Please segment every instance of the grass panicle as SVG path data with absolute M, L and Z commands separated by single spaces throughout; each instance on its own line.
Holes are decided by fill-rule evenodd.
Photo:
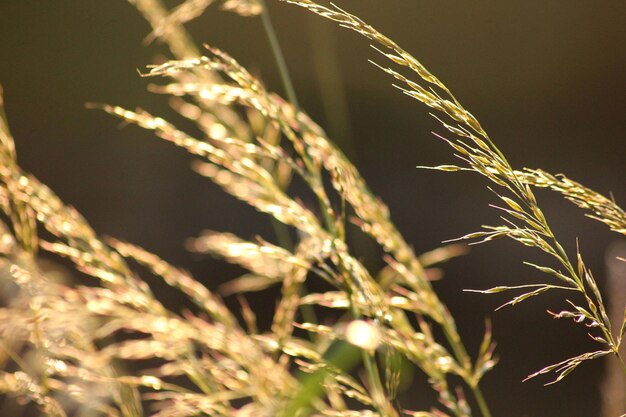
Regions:
M 516 297 L 506 304 L 513 305 L 551 290 L 572 290 L 579 293 L 581 301 L 573 302 L 568 300 L 575 310 L 554 317 L 576 317 L 578 322 L 594 328 L 598 334 L 589 336 L 606 350 L 586 353 L 532 374 L 531 377 L 551 371 L 558 372 L 557 382 L 583 361 L 596 358 L 609 353 L 616 355 L 624 363 L 619 351 L 622 334 L 614 334 L 595 280 L 584 264 L 580 252 L 576 253 L 576 260 L 571 260 L 553 233 L 543 212 L 530 186 L 550 188 L 582 208 L 592 212 L 592 217 L 607 224 L 614 232 L 623 233 L 624 213 L 613 201 L 563 176 L 554 176 L 540 170 L 515 171 L 474 116 L 461 105 L 444 84 L 414 58 L 394 42 L 360 19 L 336 6 L 326 7 L 307 0 L 283 0 L 305 8 L 321 16 L 337 22 L 343 27 L 353 30 L 375 43 L 374 48 L 392 63 L 410 70 L 417 78 L 417 82 L 391 68 L 375 64 L 402 84 L 397 87 L 405 94 L 423 103 L 438 113 L 433 115 L 455 139 L 450 139 L 437 135 L 452 147 L 465 166 L 444 165 L 433 168 L 443 171 L 473 171 L 485 177 L 499 189 L 493 190 L 502 205 L 494 205 L 502 214 L 503 224 L 495 226 L 484 226 L 482 231 L 466 235 L 461 238 L 481 242 L 489 241 L 501 237 L 508 237 L 526 246 L 535 248 L 551 256 L 560 270 L 553 267 L 532 265 L 537 269 L 550 275 L 565 285 L 539 284 L 535 286 L 497 287 L 484 292 L 489 293 L 511 290 L 532 288 L 532 290 Z

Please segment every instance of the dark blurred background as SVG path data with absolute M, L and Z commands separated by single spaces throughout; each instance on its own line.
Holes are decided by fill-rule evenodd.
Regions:
M 136 73 L 167 50 L 159 45 L 141 46 L 150 28 L 136 10 L 124 1 L 0 0 L 0 83 L 4 86 L 7 112 L 16 141 L 20 163 L 86 216 L 98 232 L 132 241 L 191 271 L 211 288 L 237 275 L 237 269 L 186 253 L 184 240 L 205 228 L 236 233 L 242 237 L 271 236 L 270 222 L 189 170 L 190 155 L 133 126 L 121 129 L 119 121 L 99 111 L 85 109 L 85 103 L 94 101 L 143 108 L 157 115 L 171 115 L 166 98 L 145 91 L 148 81 Z M 603 193 L 613 193 L 618 203 L 626 203 L 625 159 L 626 155 L 626 2 L 482 0 L 459 2 L 424 0 L 343 0 L 338 3 L 391 37 L 438 75 L 481 122 L 515 167 L 540 167 L 552 173 L 562 172 Z M 414 166 L 454 162 L 450 150 L 429 131 L 442 131 L 423 106 L 394 89 L 388 76 L 366 62 L 369 57 L 385 64 L 364 39 L 295 7 L 270 0 L 270 10 L 304 109 L 341 142 L 374 191 L 390 206 L 396 224 L 419 254 L 440 245 L 441 241 L 474 231 L 481 225 L 498 221 L 496 212 L 486 206 L 495 200 L 482 179 L 470 174 L 447 174 L 418 170 Z M 476 350 L 482 336 L 484 317 L 491 316 L 502 362 L 485 379 L 485 391 L 496 417 L 586 417 L 599 415 L 600 386 L 605 366 L 601 360 L 583 365 L 563 382 L 545 388 L 541 379 L 521 383 L 524 377 L 539 368 L 592 348 L 584 329 L 569 322 L 552 320 L 544 311 L 562 309 L 562 294 L 551 294 L 493 313 L 508 297 L 462 293 L 462 289 L 537 282 L 544 278 L 522 264 L 523 260 L 542 260 L 533 253 L 505 240 L 473 248 L 471 254 L 446 264 L 444 280 L 434 284 L 455 315 L 470 349 Z M 206 42 L 227 51 L 264 79 L 270 89 L 283 92 L 260 20 L 221 12 L 214 7 L 188 26 L 197 42 Z M 600 283 L 605 286 L 605 249 L 619 237 L 549 192 L 537 193 L 565 247 L 572 252 L 578 237 L 583 255 Z M 344 94 L 349 108 L 347 124 L 324 108 L 324 96 L 330 89 L 339 101 Z M 264 298 L 253 307 L 274 307 L 273 299 Z M 378 260 L 364 260 L 372 269 L 382 266 Z M 409 395 L 421 405 L 419 391 Z

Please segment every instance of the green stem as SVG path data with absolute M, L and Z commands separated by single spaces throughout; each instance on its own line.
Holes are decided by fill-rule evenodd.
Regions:
M 265 0 L 259 0 L 263 10 L 261 16 L 263 26 L 269 41 L 276 64 L 278 68 L 282 83 L 288 99 L 294 107 L 297 115 L 300 111 L 298 100 L 288 69 L 287 65 L 270 17 Z M 292 249 L 294 247 L 287 227 L 273 218 L 272 223 L 280 245 L 286 248 Z M 318 322 L 315 312 L 310 306 L 301 306 L 300 309 L 305 320 L 312 323 Z M 301 284 L 300 291 L 306 291 L 305 285 Z M 322 210 L 326 213 L 324 205 L 320 199 L 322 206 Z M 309 171 L 313 171 L 308 163 L 307 164 Z
M 617 353 L 616 351 L 616 355 L 618 359 L 624 373 L 626 376 L 626 364 L 623 358 L 618 351 Z
M 295 108 L 297 115 L 300 110 L 300 108 L 294 88 L 289 73 L 285 59 L 276 34 L 272 24 L 268 9 L 265 0 L 259 0 L 262 10 L 261 18 L 263 26 L 268 38 L 272 51 L 274 57 L 278 67 L 279 72 L 285 91 L 287 98 Z
M 491 413 L 489 408 L 485 400 L 481 390 L 479 386 L 477 385 L 474 387 L 472 387 L 472 391 L 480 409 L 483 416 L 484 417 L 491 417 Z

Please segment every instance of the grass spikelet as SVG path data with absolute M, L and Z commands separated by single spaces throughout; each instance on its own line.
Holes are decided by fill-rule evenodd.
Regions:
M 143 265 L 148 267 L 155 275 L 162 277 L 167 284 L 180 290 L 199 306 L 203 308 L 212 318 L 228 326 L 232 326 L 236 324 L 236 320 L 222 302 L 205 287 L 197 281 L 188 273 L 169 264 L 155 255 L 150 253 L 139 247 L 114 239 L 108 239 L 111 246 L 123 256 L 127 258 L 131 258 Z
M 584 210 L 589 211 L 594 214 L 587 214 L 587 216 L 604 223 L 612 230 L 621 234 L 626 235 L 626 212 L 612 200 L 588 188 L 577 182 L 570 179 L 563 175 L 553 175 L 539 169 L 534 170 L 528 169 L 517 173 L 524 181 L 533 186 L 543 188 L 548 188 L 563 195 L 565 198 Z
M 79 269 L 113 285 L 122 285 L 143 293 L 144 289 L 140 283 L 132 279 L 128 268 L 122 258 L 108 248 L 98 237 L 82 216 L 73 208 L 65 205 L 50 189 L 31 176 L 14 170 L 9 174 L 3 177 L 3 181 L 15 188 L 12 192 L 14 200 L 22 204 L 34 213 L 38 222 L 62 242 L 54 243 L 41 242 L 42 248 L 68 257 L 75 262 Z
M 276 308 L 271 328 L 272 331 L 281 341 L 286 339 L 292 335 L 298 309 L 302 307 L 301 300 L 301 294 L 303 291 L 304 285 L 312 265 L 305 266 L 293 266 L 283 280 L 281 292 L 281 298 Z M 296 257 L 303 258 L 320 259 L 320 256 L 315 252 L 309 253 L 313 246 L 309 244 L 312 239 L 301 241 L 296 252 Z M 310 317 L 312 315 L 312 311 L 308 311 Z
M 195 101 L 205 112 L 220 121 L 216 125 L 240 137 L 248 137 L 250 133 L 249 125 L 246 120 L 240 117 L 237 112 L 230 108 L 211 101 L 199 98 Z M 201 56 L 198 48 L 183 26 L 174 19 L 167 28 L 159 39 L 167 44 L 172 54 L 178 59 L 184 59 Z M 162 4 L 160 0 L 129 0 L 141 13 L 150 24 L 153 30 L 157 30 L 170 13 Z M 194 76 L 208 83 L 219 83 L 222 78 L 214 71 L 203 69 L 194 72 Z M 185 82 L 184 78 L 178 79 Z M 204 0 L 198 1 L 206 3 Z
M 293 267 L 309 268 L 310 264 L 304 259 L 296 256 L 284 249 L 266 242 L 254 243 L 242 240 L 229 233 L 220 233 L 204 231 L 201 236 L 189 241 L 188 246 L 192 251 L 200 253 L 207 253 L 226 258 L 229 262 L 238 264 L 259 275 L 277 279 L 286 277 Z
M 206 66 L 216 69 L 221 67 L 222 71 L 237 83 L 239 87 L 217 86 L 207 86 L 195 84 L 172 84 L 158 91 L 176 95 L 197 94 L 219 100 L 226 104 L 235 99 L 256 109 L 282 126 L 283 132 L 293 141 L 298 150 L 303 148 L 302 140 L 306 146 L 308 156 L 322 164 L 331 175 L 333 185 L 340 195 L 350 203 L 358 216 L 357 222 L 366 232 L 370 234 L 388 251 L 392 252 L 400 261 L 405 263 L 421 275 L 420 266 L 413 252 L 389 219 L 388 210 L 382 202 L 374 197 L 356 169 L 345 157 L 325 136 L 322 129 L 303 114 L 295 115 L 292 109 L 287 106 L 282 99 L 265 91 L 260 82 L 253 77 L 234 60 L 223 52 L 212 48 L 217 60 L 205 57 L 195 60 L 168 63 L 152 69 L 149 75 L 164 75 L 190 68 L 197 65 Z M 302 135 L 302 139 L 297 139 L 297 134 Z M 304 132 L 293 131 L 293 127 Z
M 231 194 L 255 207 L 260 211 L 270 214 L 281 222 L 295 227 L 312 236 L 325 236 L 313 214 L 290 198 L 286 196 L 271 174 L 255 162 L 254 158 L 235 159 L 233 155 L 206 142 L 192 138 L 175 128 L 164 120 L 150 115 L 144 112 L 132 112 L 116 106 L 102 106 L 105 111 L 137 124 L 142 127 L 156 131 L 159 136 L 180 146 L 192 153 L 207 158 L 213 164 L 197 162 L 194 167 L 198 173 L 211 178 Z M 227 169 L 221 169 L 214 165 L 219 164 Z
M 199 174 L 211 179 L 231 194 L 256 208 L 260 211 L 269 214 L 282 223 L 295 227 L 308 235 L 324 239 L 327 235 L 321 227 L 315 216 L 307 209 L 284 194 L 273 180 L 269 180 L 266 176 L 261 174 L 263 169 L 258 167 L 251 170 L 251 174 L 256 176 L 263 184 L 227 170 L 223 170 L 209 163 L 198 162 L 193 167 Z
M 384 249 L 392 254 L 401 262 L 405 264 L 421 277 L 423 273 L 422 268 L 412 250 L 391 222 L 389 216 L 389 210 L 379 199 L 375 198 L 354 166 L 347 160 L 343 154 L 322 135 L 305 134 L 304 139 L 308 146 L 311 155 L 316 159 L 322 162 L 327 171 L 331 174 L 333 186 L 337 191 L 354 209 L 358 217 L 355 221 L 365 232 L 373 236 Z

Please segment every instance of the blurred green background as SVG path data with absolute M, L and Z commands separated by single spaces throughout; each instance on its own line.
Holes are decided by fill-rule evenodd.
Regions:
M 145 91 L 151 81 L 136 74 L 166 50 L 161 44 L 141 45 L 150 28 L 132 6 L 121 0 L 0 0 L 0 81 L 21 164 L 84 214 L 98 232 L 132 241 L 191 271 L 211 288 L 237 275 L 238 270 L 223 263 L 190 255 L 183 249 L 184 240 L 205 228 L 236 233 L 247 239 L 259 234 L 271 239 L 270 222 L 189 170 L 190 155 L 136 127 L 121 128 L 118 120 L 84 106 L 87 101 L 143 108 L 157 115 L 171 115 L 166 98 Z M 522 1 L 344 0 L 337 3 L 372 24 L 418 58 L 450 88 L 461 102 L 475 114 L 515 167 L 540 167 L 554 173 L 562 172 L 603 193 L 613 193 L 618 203 L 626 202 L 626 1 Z M 486 206 L 495 200 L 482 179 L 470 174 L 445 174 L 419 170 L 415 166 L 454 162 L 449 149 L 429 132 L 442 130 L 423 106 L 391 87 L 391 79 L 366 61 L 370 58 L 384 62 L 364 39 L 293 6 L 270 0 L 270 9 L 303 108 L 335 137 L 360 169 L 371 187 L 390 207 L 394 221 L 419 253 L 439 246 L 441 241 L 474 231 L 482 224 L 497 222 L 497 213 Z M 503 241 L 472 248 L 472 253 L 445 266 L 446 278 L 435 285 L 457 318 L 470 349 L 476 349 L 482 335 L 484 316 L 492 315 L 501 363 L 485 378 L 485 390 L 495 416 L 584 417 L 599 415 L 599 388 L 604 365 L 600 360 L 583 366 L 562 383 L 544 388 L 542 380 L 520 381 L 531 372 L 592 347 L 583 328 L 549 318 L 545 311 L 562 309 L 561 294 L 546 295 L 516 307 L 492 313 L 507 297 L 463 293 L 461 289 L 538 282 L 537 272 L 522 266 L 522 260 L 542 259 L 512 243 Z M 265 80 L 270 90 L 283 91 L 260 21 L 222 12 L 215 7 L 188 25 L 195 39 L 224 49 Z M 587 262 L 602 285 L 605 281 L 604 252 L 618 236 L 550 193 L 538 192 L 552 223 L 569 250 L 574 250 L 576 237 Z M 334 100 L 345 98 L 349 111 L 344 124 L 337 110 L 325 110 L 325 95 L 334 91 Z M 430 393 L 409 392 L 406 407 L 428 404 Z M 367 257 L 371 244 L 357 243 L 366 264 L 376 270 L 381 264 Z M 275 306 L 271 294 L 251 304 L 258 308 Z

